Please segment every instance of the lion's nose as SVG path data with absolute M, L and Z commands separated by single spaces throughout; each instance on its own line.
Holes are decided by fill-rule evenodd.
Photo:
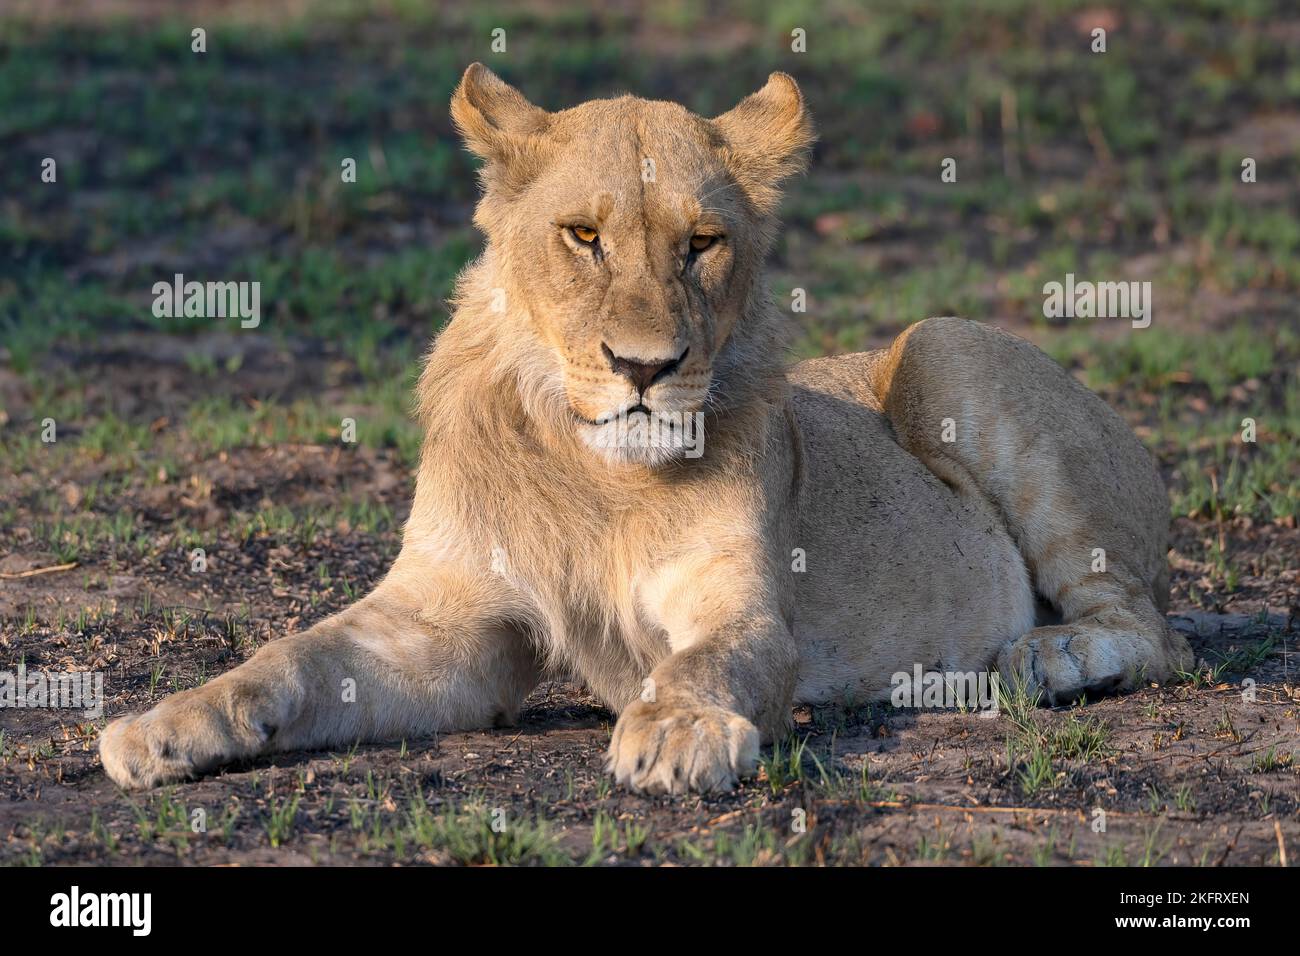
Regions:
M 602 350 L 614 373 L 628 378 L 642 395 L 655 383 L 672 374 L 685 358 L 689 348 L 675 359 L 646 361 L 641 359 L 628 358 L 615 355 L 607 344 L 602 343 Z

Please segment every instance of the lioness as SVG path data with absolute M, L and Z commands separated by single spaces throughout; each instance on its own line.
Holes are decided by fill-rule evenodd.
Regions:
M 782 357 L 789 321 L 769 300 L 762 264 L 775 236 L 780 182 L 802 168 L 814 132 L 797 84 L 781 72 L 727 113 L 707 120 L 678 105 L 626 96 L 547 113 L 477 63 L 454 91 L 451 114 L 468 147 L 485 161 L 475 222 L 488 237 L 485 251 L 458 279 L 454 317 L 431 350 L 417 390 L 425 438 L 404 546 L 386 578 L 361 602 L 303 632 L 271 642 L 240 667 L 106 728 L 99 751 L 109 776 L 123 787 L 147 787 L 271 751 L 403 738 L 508 723 L 544 674 L 573 674 L 619 714 L 607 757 L 617 781 L 643 791 L 727 788 L 754 767 L 760 742 L 789 726 L 792 703 L 887 697 L 893 674 L 915 666 L 965 672 L 997 666 L 1054 702 L 1165 678 L 1192 663 L 1189 646 L 1165 626 L 1167 499 L 1152 460 L 1118 415 L 1029 343 L 975 322 L 939 317 L 911 326 L 885 351 L 816 359 L 787 370 Z

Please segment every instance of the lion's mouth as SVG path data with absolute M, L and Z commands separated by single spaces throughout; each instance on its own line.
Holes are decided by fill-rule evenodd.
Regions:
M 574 409 L 570 409 L 575 419 L 582 423 L 592 427 L 601 427 L 617 420 L 629 418 L 633 415 L 640 413 L 645 415 L 649 418 L 654 416 L 652 410 L 642 403 L 633 406 L 608 415 L 602 418 L 593 420 L 581 415 Z

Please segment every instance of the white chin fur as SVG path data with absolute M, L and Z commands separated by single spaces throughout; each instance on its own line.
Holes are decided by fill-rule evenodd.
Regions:
M 653 468 L 681 458 L 696 458 L 702 455 L 704 434 L 702 415 L 653 415 L 636 414 L 628 417 L 619 417 L 599 425 L 583 425 L 580 429 L 582 438 L 587 446 L 613 464 L 638 464 Z

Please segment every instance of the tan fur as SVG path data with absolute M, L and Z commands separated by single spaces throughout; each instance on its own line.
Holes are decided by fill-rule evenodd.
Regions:
M 476 64 L 457 88 L 451 111 L 470 148 L 484 158 L 484 197 L 475 215 L 489 242 L 459 281 L 455 316 L 430 353 L 418 389 L 426 440 L 402 550 L 386 579 L 361 602 L 302 633 L 272 642 L 241 667 L 106 728 L 100 747 L 105 770 L 121 785 L 142 788 L 271 751 L 394 739 L 509 722 L 542 675 L 575 675 L 619 714 L 608 757 L 618 781 L 651 791 L 725 788 L 753 767 L 760 741 L 787 728 L 792 702 L 884 698 L 896 671 L 1004 669 L 1056 699 L 1167 677 L 1191 657 L 1161 617 L 1167 505 L 1152 460 L 1117 415 L 1026 342 L 973 322 L 934 318 L 912 327 L 886 352 L 813 360 L 787 372 L 780 359 L 788 322 L 767 299 L 762 264 L 773 237 L 780 180 L 799 169 L 813 136 L 797 86 L 781 73 L 725 116 L 705 120 L 674 104 L 622 97 L 548 114 Z M 601 421 L 642 401 L 653 416 L 704 415 L 703 456 L 676 444 L 627 442 L 626 422 Z M 608 356 L 648 363 L 681 360 L 641 392 Z M 1035 592 L 1058 609 L 1063 623 L 1035 628 Z M 599 232 L 600 252 L 577 241 L 566 227 L 580 223 Z M 691 259 L 690 236 L 711 231 L 722 238 Z M 1093 571 L 1094 548 L 1105 549 L 1106 571 Z M 955 441 L 942 441 L 945 419 L 955 426 Z

